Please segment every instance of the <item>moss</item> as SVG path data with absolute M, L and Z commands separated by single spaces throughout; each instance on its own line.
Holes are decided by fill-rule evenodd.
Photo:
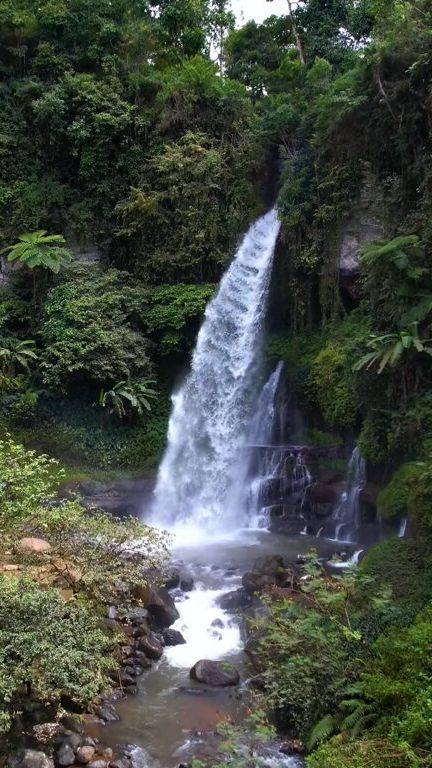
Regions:
M 409 502 L 413 484 L 419 476 L 419 466 L 411 463 L 404 464 L 395 472 L 387 486 L 379 493 L 377 501 L 378 513 L 388 520 L 394 520 L 408 515 Z
M 318 402 L 326 423 L 332 426 L 348 427 L 352 425 L 356 418 L 356 400 L 349 372 L 349 365 L 346 351 L 343 346 L 335 342 L 329 342 L 312 361 L 311 370 L 308 379 L 308 384 L 314 398 Z

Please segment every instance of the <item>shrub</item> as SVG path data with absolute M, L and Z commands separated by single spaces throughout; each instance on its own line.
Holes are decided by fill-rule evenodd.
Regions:
M 41 703 L 58 706 L 62 697 L 68 697 L 74 704 L 83 706 L 102 691 L 108 682 L 107 673 L 114 663 L 112 655 L 113 639 L 100 629 L 98 618 L 81 603 L 74 601 L 64 602 L 58 591 L 51 589 L 42 589 L 30 580 L 17 580 L 0 574 L 0 731 L 6 732 L 10 728 L 13 717 L 21 708 L 23 698 L 30 697 Z
M 416 759 L 409 748 L 402 746 L 396 746 L 386 739 L 366 739 L 350 741 L 344 741 L 341 737 L 337 737 L 323 745 L 312 755 L 307 758 L 307 768 L 420 768 L 420 763 Z

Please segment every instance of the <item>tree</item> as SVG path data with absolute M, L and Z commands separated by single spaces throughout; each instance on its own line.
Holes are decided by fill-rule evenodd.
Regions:
M 300 62 L 302 66 L 305 66 L 305 58 L 302 41 L 298 30 L 295 18 L 293 4 L 292 0 L 287 0 L 288 12 L 291 23 Z M 267 2 L 272 2 L 272 0 L 267 0 Z
M 3 375 L 11 379 L 15 377 L 17 364 L 26 371 L 29 371 L 30 362 L 36 360 L 38 356 L 34 350 L 35 344 L 34 340 L 21 340 L 15 336 L 9 338 L 0 340 L 0 365 Z
M 1 253 L 8 253 L 8 261 L 13 262 L 18 261 L 30 269 L 40 268 L 49 270 L 58 275 L 61 268 L 70 262 L 72 258 L 70 251 L 65 246 L 65 238 L 61 235 L 48 235 L 46 230 L 40 230 L 32 233 L 26 233 L 19 236 L 16 244 L 9 246 L 1 251 Z
M 1 253 L 7 253 L 8 262 L 18 262 L 29 269 L 33 272 L 33 302 L 35 306 L 37 302 L 37 272 L 47 270 L 54 274 L 58 274 L 61 268 L 69 264 L 72 259 L 70 251 L 65 246 L 65 238 L 61 235 L 48 235 L 46 230 L 39 230 L 35 232 L 22 234 L 18 238 L 18 242 L 2 250 Z

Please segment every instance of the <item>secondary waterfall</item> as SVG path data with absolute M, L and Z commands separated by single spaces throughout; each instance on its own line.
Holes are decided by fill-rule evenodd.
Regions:
M 227 500 L 241 470 L 242 455 L 248 440 L 249 429 L 258 398 L 257 388 L 262 360 L 263 328 L 275 246 L 280 227 L 276 212 L 272 210 L 254 224 L 244 238 L 233 261 L 221 281 L 218 293 L 208 306 L 192 358 L 191 370 L 180 389 L 173 396 L 173 407 L 169 423 L 167 448 L 160 467 L 155 492 L 153 515 L 155 522 L 168 526 L 187 521 L 199 525 L 211 520 L 212 526 L 226 527 L 241 523 L 239 510 L 227 507 Z
M 335 531 L 335 538 L 350 541 L 351 536 L 358 527 L 359 499 L 360 493 L 366 482 L 366 464 L 360 453 L 359 449 L 356 445 L 349 462 L 346 479 L 346 489 L 342 494 L 340 502 L 334 514 L 334 520 L 336 524 Z

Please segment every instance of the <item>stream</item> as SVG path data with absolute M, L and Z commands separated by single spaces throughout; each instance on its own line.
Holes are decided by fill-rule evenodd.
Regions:
M 321 449 L 301 444 L 297 420 L 278 396 L 284 379 L 282 362 L 267 376 L 264 355 L 266 309 L 279 226 L 275 209 L 251 226 L 220 283 L 219 290 L 208 305 L 185 380 L 174 394 L 165 454 L 160 465 L 152 501 L 143 505 L 142 519 L 173 534 L 172 564 L 185 576 L 193 577 L 194 588 L 189 592 L 173 591 L 180 617 L 173 628 L 181 632 L 187 643 L 166 650 L 161 660 L 140 679 L 138 695 L 118 703 L 121 720 L 105 729 L 102 740 L 108 744 L 128 743 L 144 749 L 142 765 L 169 768 L 188 763 L 192 756 L 212 755 L 212 733 L 218 723 L 228 720 L 241 721 L 247 679 L 253 674 L 243 649 L 245 639 L 241 616 L 224 611 L 216 602 L 221 595 L 239 588 L 243 574 L 251 570 L 259 557 L 279 555 L 292 564 L 313 546 L 324 559 L 345 550 L 349 559 L 358 547 L 360 527 L 359 500 L 366 478 L 364 463 L 355 447 L 345 477 L 324 466 Z M 190 669 L 201 659 L 230 661 L 240 671 L 241 685 L 223 689 L 195 683 L 189 677 Z M 276 747 L 263 765 L 299 766 L 299 758 L 283 756 Z M 331 485 L 323 486 L 323 479 L 330 475 L 334 475 Z
M 140 679 L 138 695 L 119 702 L 117 707 L 121 720 L 106 727 L 103 733 L 103 742 L 113 747 L 120 743 L 133 744 L 145 750 L 148 765 L 172 767 L 189 762 L 193 756 L 205 756 L 212 753 L 211 733 L 217 725 L 228 718 L 236 722 L 241 721 L 244 685 L 253 672 L 243 651 L 244 641 L 240 617 L 222 610 L 216 603 L 218 596 L 240 587 L 242 574 L 251 569 L 258 557 L 281 554 L 289 561 L 295 561 L 298 554 L 306 553 L 312 546 L 318 546 L 321 555 L 327 557 L 341 548 L 337 543 L 304 536 L 289 538 L 271 534 L 267 531 L 246 529 L 233 532 L 226 536 L 205 539 L 188 544 L 182 540 L 173 550 L 173 565 L 184 576 L 193 576 L 195 589 L 184 593 L 179 590 L 172 590 L 180 616 L 172 628 L 180 630 L 187 642 L 183 645 L 166 648 L 162 659 Z M 201 658 L 230 661 L 240 671 L 242 682 L 239 688 L 210 688 L 190 680 L 189 670 Z M 286 757 L 276 752 L 275 757 L 285 765 L 294 767 L 301 764 L 298 759 Z

